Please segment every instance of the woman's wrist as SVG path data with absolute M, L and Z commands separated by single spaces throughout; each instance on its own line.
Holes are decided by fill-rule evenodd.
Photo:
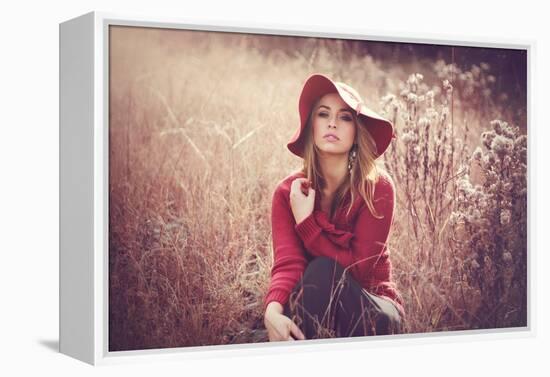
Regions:
M 272 313 L 282 314 L 284 310 L 283 305 L 280 303 L 276 301 L 272 301 L 267 305 L 265 313 L 264 317 L 265 316 L 266 317 Z
M 306 215 L 304 214 L 305 215 L 300 215 L 296 216 L 295 220 L 297 225 L 301 223 L 307 218 L 309 217 L 311 213 L 310 213 Z

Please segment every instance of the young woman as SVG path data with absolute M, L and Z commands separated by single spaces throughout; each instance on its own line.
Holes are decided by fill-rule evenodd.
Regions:
M 275 189 L 272 202 L 272 231 L 274 258 L 269 289 L 264 300 L 264 323 L 271 341 L 387 334 L 399 332 L 404 316 L 403 301 L 391 278 L 391 265 L 387 243 L 393 216 L 395 197 L 394 185 L 390 177 L 379 165 L 379 159 L 395 136 L 392 124 L 366 107 L 358 93 L 352 87 L 320 74 L 314 74 L 306 80 L 299 99 L 300 127 L 287 146 L 290 151 L 303 159 L 303 169 L 283 179 Z

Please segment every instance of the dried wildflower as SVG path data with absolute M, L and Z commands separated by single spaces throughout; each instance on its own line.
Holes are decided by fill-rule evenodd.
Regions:
M 453 211 L 450 216 L 448 222 L 450 226 L 453 226 L 458 224 L 462 222 L 463 220 L 463 214 L 462 214 L 459 212 Z
M 401 137 L 402 142 L 406 145 L 414 141 L 415 141 L 415 136 L 413 132 L 411 131 L 404 133 Z
M 492 167 L 495 163 L 496 162 L 495 155 L 493 152 L 490 151 L 484 155 L 481 159 L 481 163 L 484 168 L 486 169 L 491 169 Z M 489 170 L 486 174 L 490 177 L 493 172 Z
M 490 65 L 488 63 L 482 62 L 480 64 L 481 69 L 484 70 L 488 70 L 490 69 Z
M 525 148 L 527 148 L 527 136 L 525 135 L 521 135 L 515 139 L 515 143 L 516 147 Z
M 465 174 L 462 178 L 458 180 L 457 185 L 458 192 L 462 194 L 466 200 L 470 200 L 475 194 L 475 190 L 472 185 L 468 174 Z
M 514 139 L 517 135 L 519 133 L 519 129 L 510 125 L 510 126 L 505 122 L 503 122 L 504 126 L 503 127 L 503 135 L 511 139 Z
M 510 210 L 506 209 L 504 210 L 502 210 L 500 214 L 500 222 L 502 225 L 506 225 L 509 224 L 511 218 L 511 214 Z
M 493 139 L 491 145 L 491 149 L 496 152 L 494 153 L 501 154 L 505 154 L 511 151 L 512 147 L 512 141 L 508 138 L 504 136 L 500 135 L 496 135 Z
M 412 103 L 417 103 L 418 101 L 418 96 L 416 94 L 412 93 L 408 93 L 407 96 L 407 100 Z
M 503 185 L 503 190 L 507 192 L 511 190 L 514 187 L 512 182 L 505 182 Z
M 501 135 L 503 134 L 503 126 L 501 121 L 499 120 L 492 120 L 490 123 L 491 127 L 492 127 L 496 134 Z
M 507 155 L 506 155 L 503 160 L 503 162 L 504 166 L 508 166 L 512 163 L 512 159 L 511 156 Z
M 447 92 L 449 95 L 452 90 L 453 90 L 453 86 L 452 85 L 449 81 L 450 80 L 445 79 L 443 82 L 443 87 Z
M 432 108 L 428 108 L 427 110 L 426 108 L 426 116 L 432 120 L 432 121 L 437 119 L 439 115 L 437 111 Z
M 384 106 L 386 106 L 394 101 L 396 97 L 395 96 L 394 94 L 387 94 L 381 98 L 381 104 Z
M 482 142 L 485 147 L 489 149 L 491 148 L 491 144 L 495 136 L 495 132 L 493 131 L 486 131 L 481 134 Z
M 421 80 L 423 79 L 423 75 L 419 73 L 415 73 L 417 74 L 411 74 L 408 79 L 407 82 L 410 86 L 418 85 Z
M 418 121 L 418 125 L 420 128 L 424 128 L 429 125 L 429 122 L 427 118 L 423 117 L 421 117 Z
M 508 251 L 507 251 L 503 253 L 502 256 L 503 261 L 507 262 L 511 262 L 512 260 L 512 254 Z
M 479 161 L 484 178 L 482 187 L 478 185 L 472 186 L 469 175 L 465 175 L 456 181 L 457 185 L 456 205 L 449 220 L 455 226 L 459 218 L 458 213 L 464 214 L 465 223 L 455 235 L 460 246 L 473 250 L 477 256 L 468 263 L 472 267 L 466 277 L 467 284 L 480 284 L 481 297 L 484 301 L 477 314 L 495 313 L 496 300 L 492 297 L 498 297 L 501 302 L 519 309 L 524 308 L 523 303 L 507 295 L 512 277 L 525 269 L 526 193 L 526 136 L 519 135 L 519 129 L 501 120 L 493 120 L 490 129 L 482 133 L 481 140 L 486 152 L 481 146 L 475 149 L 470 160 Z M 508 314 L 503 312 L 498 315 L 499 321 L 505 321 Z M 524 283 L 518 281 L 517 289 L 525 289 Z M 513 221 L 513 232 L 509 227 Z M 476 94 L 482 94 L 478 87 Z
M 479 162 L 481 161 L 483 155 L 482 150 L 479 146 L 475 149 L 475 150 L 473 154 L 473 159 Z

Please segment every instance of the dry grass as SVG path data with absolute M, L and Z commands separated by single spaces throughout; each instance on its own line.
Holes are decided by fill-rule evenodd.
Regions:
M 407 333 L 526 325 L 526 178 L 525 139 L 521 139 L 521 130 L 508 127 L 501 144 L 486 134 L 487 146 L 472 157 L 473 150 L 483 145 L 481 134 L 495 128 L 492 118 L 509 119 L 510 101 L 491 92 L 490 68 L 483 66 L 463 72 L 441 61 L 424 67 L 383 65 L 368 55 L 345 55 L 345 44 L 333 44 L 334 50 L 295 38 L 272 37 L 269 54 L 261 51 L 269 37 L 129 28 L 113 28 L 110 74 L 110 261 L 109 350 L 121 350 L 266 341 L 262 323 L 261 302 L 269 283 L 272 258 L 270 219 L 271 194 L 277 182 L 301 164 L 284 147 L 297 125 L 297 98 L 303 81 L 312 71 L 325 72 L 356 87 L 370 106 L 394 119 L 399 137 L 386 155 L 386 164 L 398 186 L 397 212 L 390 245 L 395 280 L 404 297 L 408 316 L 405 326 Z M 453 81 L 455 89 L 442 82 L 445 78 Z M 273 47 L 287 48 L 288 54 Z

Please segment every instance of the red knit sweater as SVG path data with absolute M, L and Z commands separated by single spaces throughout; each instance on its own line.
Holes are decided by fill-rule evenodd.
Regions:
M 320 195 L 316 194 L 314 211 L 300 223 L 296 224 L 290 205 L 290 187 L 293 180 L 304 176 L 300 171 L 288 176 L 279 183 L 274 192 L 272 202 L 272 233 L 274 256 L 274 262 L 271 272 L 271 282 L 264 300 L 264 312 L 270 301 L 277 301 L 284 306 L 293 288 L 300 279 L 308 263 L 316 256 L 326 256 L 335 260 L 350 271 L 352 275 L 366 290 L 390 300 L 396 307 L 403 317 L 405 313 L 402 298 L 391 279 L 391 265 L 387 242 L 393 219 L 395 192 L 391 178 L 382 175 L 375 187 L 374 198 L 374 206 L 378 213 L 385 216 L 381 219 L 374 218 L 362 197 L 357 196 L 347 221 L 345 217 L 351 198 L 349 194 L 335 214 L 334 223 L 329 222 L 328 214 L 320 209 Z

